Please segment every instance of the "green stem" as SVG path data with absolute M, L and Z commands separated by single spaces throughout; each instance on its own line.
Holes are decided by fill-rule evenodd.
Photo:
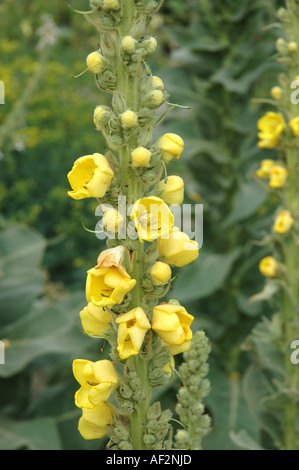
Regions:
M 127 0 L 126 3 L 123 16 L 117 32 L 118 50 L 118 54 L 116 58 L 117 82 L 117 90 L 122 92 L 126 98 L 127 108 L 138 113 L 139 103 L 138 89 L 137 82 L 138 78 L 129 74 L 126 66 L 123 62 L 120 54 L 122 37 L 129 34 L 136 14 L 136 5 L 134 0 Z M 151 388 L 148 381 L 148 360 L 140 355 L 134 357 L 134 363 L 136 372 L 140 381 L 143 394 L 141 402 L 137 404 L 135 409 L 131 416 L 131 436 L 134 450 L 143 450 L 148 449 L 143 441 L 144 425 L 147 420 L 147 411 L 150 404 L 151 394 Z M 130 164 L 131 160 L 131 153 L 137 146 L 137 141 L 136 134 L 132 132 L 132 135 L 120 151 L 121 191 L 122 189 L 122 195 L 126 196 L 128 206 L 141 197 L 142 193 L 142 185 L 136 180 L 136 175 Z M 136 279 L 136 285 L 131 294 L 131 298 L 129 309 L 140 307 L 144 304 L 144 294 L 142 285 L 144 266 L 143 268 L 144 254 L 143 243 L 139 242 L 138 247 L 132 254 L 132 259 L 127 263 L 129 272 L 132 278 Z

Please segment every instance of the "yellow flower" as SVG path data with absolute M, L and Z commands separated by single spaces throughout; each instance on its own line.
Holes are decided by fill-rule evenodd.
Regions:
M 294 223 L 294 219 L 292 217 L 290 212 L 286 210 L 280 213 L 277 217 L 274 224 L 273 229 L 276 232 L 282 234 L 288 232 Z
M 78 429 L 82 437 L 87 440 L 95 439 L 99 439 L 103 437 L 106 433 L 107 426 L 113 423 L 113 413 L 107 404 L 102 402 L 92 409 L 86 409 L 86 408 L 82 410 L 82 416 L 79 421 Z
M 158 107 L 163 103 L 164 99 L 164 95 L 162 91 L 158 89 L 152 89 L 144 98 L 144 103 L 149 106 L 157 108 Z
M 271 97 L 272 95 L 273 99 L 278 100 L 281 98 L 282 94 L 282 89 L 278 86 L 276 86 L 271 89 Z
M 256 172 L 256 173 L 259 178 L 266 179 L 270 178 L 271 172 L 274 166 L 275 166 L 275 162 L 272 160 L 268 159 L 261 161 L 261 165 L 260 167 Z
M 147 166 L 151 158 L 151 152 L 147 149 L 143 147 L 138 147 L 131 152 L 131 157 L 133 166 L 136 167 L 143 167 Z
M 284 186 L 288 175 L 288 173 L 287 169 L 283 167 L 278 165 L 274 165 L 271 171 L 270 175 L 270 179 L 269 186 L 272 188 L 280 188 Z
M 170 349 L 170 353 L 173 355 L 187 351 L 190 347 L 192 337 L 192 333 L 190 326 L 195 318 L 192 315 L 188 314 L 184 307 L 179 305 L 161 304 L 155 307 L 154 306 L 152 321 L 152 329 L 159 335 L 162 340 Z
M 167 238 L 158 240 L 158 246 L 159 254 L 164 257 L 163 260 L 165 263 L 179 267 L 181 267 L 194 261 L 199 255 L 199 250 L 197 242 L 189 239 L 188 235 L 183 232 L 180 232 L 178 228 L 174 226 L 174 228 L 169 234 L 168 240 Z
M 100 51 L 94 51 L 87 56 L 86 61 L 87 66 L 90 72 L 91 71 L 93 73 L 100 73 L 104 68 L 103 56 L 98 52 Z
M 86 291 L 86 297 L 88 302 L 92 302 L 95 306 L 101 307 L 110 306 L 121 303 L 128 292 L 132 290 L 136 283 L 136 280 L 131 278 L 127 273 L 125 274 L 116 267 L 112 266 L 107 268 L 100 268 L 96 267 L 91 269 L 87 272 Z
M 159 286 L 164 284 L 168 282 L 171 277 L 171 269 L 168 264 L 158 261 L 152 267 L 150 273 L 151 278 L 153 282 L 156 286 Z
M 139 307 L 138 307 L 124 314 L 118 316 L 115 321 L 119 325 L 118 330 L 118 345 L 117 349 L 119 353 L 120 359 L 125 359 L 133 355 L 137 355 L 143 343 L 145 335 L 151 326 L 144 311 Z
M 164 134 L 158 141 L 157 144 L 161 151 L 163 160 L 168 162 L 174 158 L 179 159 L 184 149 L 184 143 L 183 139 L 179 136 L 173 133 Z
M 136 126 L 138 122 L 138 115 L 134 112 L 129 109 L 120 115 L 120 119 L 122 127 L 125 129 L 130 129 Z
M 135 51 L 137 43 L 137 40 L 131 36 L 129 35 L 128 35 L 122 38 L 121 44 L 123 51 L 129 54 L 133 54 Z
M 172 228 L 174 218 L 172 213 L 163 200 L 154 196 L 144 198 L 136 201 L 131 211 L 130 218 L 134 221 L 140 240 L 152 241 L 163 236 L 167 235 Z
M 289 125 L 291 128 L 295 136 L 299 136 L 299 116 L 295 118 L 290 121 Z
M 84 331 L 87 335 L 94 336 L 102 336 L 104 332 L 108 327 L 111 321 L 112 316 L 109 312 L 100 307 L 98 307 L 89 302 L 88 305 L 81 310 L 80 315 L 82 326 Z
M 164 91 L 164 84 L 162 80 L 162 79 L 157 76 L 153 76 L 152 79 L 152 87 L 157 89 L 161 89 L 159 90 Z
M 274 277 L 277 275 L 278 271 L 278 265 L 276 261 L 272 256 L 269 256 L 262 259 L 259 264 L 259 269 L 263 276 L 268 277 Z
M 98 198 L 103 197 L 109 188 L 114 175 L 114 174 L 105 157 L 98 153 L 81 157 L 75 161 L 72 169 L 67 176 L 73 191 L 68 191 L 68 195 L 74 199 L 80 199 L 92 197 Z
M 159 184 L 156 189 L 163 191 L 160 195 L 161 199 L 163 199 L 167 204 L 171 205 L 176 204 L 181 205 L 184 199 L 184 182 L 182 178 L 178 176 L 173 175 L 168 177 L 166 183 L 163 179 Z
M 87 408 L 92 409 L 100 403 L 107 400 L 111 394 L 116 388 L 118 384 L 118 377 L 113 365 L 109 360 L 103 360 L 95 362 L 82 359 L 77 359 L 73 361 L 73 373 L 75 378 L 81 386 L 75 395 L 75 404 L 80 408 Z
M 261 148 L 272 148 L 276 147 L 279 143 L 279 137 L 285 128 L 285 124 L 281 113 L 268 112 L 266 115 L 259 119 L 258 124 L 258 129 L 259 131 L 258 136 L 261 141 L 257 144 Z

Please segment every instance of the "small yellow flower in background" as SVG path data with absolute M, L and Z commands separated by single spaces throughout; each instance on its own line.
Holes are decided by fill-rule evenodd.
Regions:
M 130 217 L 134 222 L 140 240 L 152 241 L 168 234 L 173 227 L 174 218 L 172 213 L 169 208 L 162 199 L 154 196 L 150 196 L 136 201 L 131 211 Z
M 297 116 L 297 117 L 291 120 L 289 124 L 289 125 L 291 128 L 295 136 L 299 136 L 299 116 Z
M 179 136 L 173 133 L 164 134 L 158 141 L 156 145 L 160 148 L 163 160 L 167 162 L 171 161 L 174 158 L 179 159 L 184 149 L 184 143 L 183 139 Z
M 265 179 L 269 179 L 273 168 L 275 166 L 275 162 L 274 161 L 269 159 L 262 160 L 260 168 L 256 171 L 257 176 L 260 178 Z
M 80 199 L 92 197 L 98 198 L 103 197 L 109 188 L 114 175 L 114 174 L 106 158 L 102 154 L 97 153 L 81 157 L 75 161 L 72 170 L 68 173 L 67 177 L 72 188 L 72 191 L 68 191 L 68 195 L 74 199 Z
M 105 9 L 110 10 L 119 10 L 120 7 L 119 2 L 118 0 L 103 0 L 103 5 Z
M 260 261 L 259 266 L 260 271 L 263 276 L 268 277 L 274 277 L 277 275 L 278 271 L 278 266 L 277 262 L 274 257 L 270 256 L 267 256 Z
M 143 147 L 138 147 L 131 152 L 131 155 L 132 163 L 134 167 L 146 167 L 148 164 L 151 158 L 151 152 L 147 149 Z
M 105 360 L 94 362 L 82 359 L 77 359 L 73 361 L 73 373 L 75 378 L 82 387 L 75 393 L 75 404 L 80 408 L 87 408 L 91 409 L 108 399 L 112 392 L 117 388 L 118 382 L 118 377 L 112 362 Z
M 297 51 L 297 43 L 294 41 L 292 41 L 288 43 L 288 49 L 290 52 L 294 52 Z
M 170 267 L 168 264 L 158 261 L 152 267 L 150 273 L 151 278 L 153 282 L 157 287 L 166 283 L 170 280 L 172 272 Z
M 80 315 L 82 326 L 84 331 L 87 335 L 94 336 L 102 336 L 104 332 L 108 327 L 111 322 L 112 316 L 109 312 L 100 307 L 98 307 L 89 302 L 88 305 L 81 310 Z
M 174 175 L 167 177 L 167 181 L 161 181 L 157 187 L 157 189 L 163 191 L 160 195 L 161 199 L 163 199 L 167 204 L 171 205 L 176 204 L 181 205 L 184 199 L 184 182 L 182 178 L 178 176 Z
M 284 186 L 287 178 L 288 176 L 288 170 L 285 168 L 279 165 L 274 165 L 271 171 L 270 176 L 269 186 L 272 188 L 280 188 Z
M 282 89 L 278 86 L 276 86 L 271 89 L 271 96 L 274 98 L 272 99 L 279 100 L 282 96 Z
M 91 269 L 87 272 L 86 291 L 86 297 L 88 302 L 90 302 L 99 307 L 111 306 L 122 302 L 126 294 L 132 290 L 136 283 L 136 280 L 131 278 L 127 273 L 125 274 L 117 268 L 113 266 L 109 268 L 100 268 L 96 267 Z
M 288 210 L 285 210 L 280 213 L 277 217 L 274 224 L 273 229 L 276 232 L 282 234 L 286 233 L 290 230 L 294 223 L 294 220 L 291 214 Z
M 147 332 L 151 327 L 151 326 L 144 311 L 139 307 L 138 307 L 124 314 L 119 315 L 116 319 L 115 322 L 119 325 L 118 330 L 118 349 L 119 355 L 121 359 L 126 359 L 133 355 L 137 355 L 143 343 L 145 336 Z
M 123 50 L 123 51 L 129 54 L 133 54 L 134 53 L 136 49 L 137 41 L 136 39 L 129 35 L 122 37 L 121 45 Z
M 152 329 L 159 335 L 162 340 L 170 349 L 170 353 L 173 355 L 186 351 L 190 348 L 192 333 L 190 326 L 195 318 L 192 315 L 188 314 L 184 307 L 179 305 L 161 304 L 155 307 L 154 306 L 152 321 Z
M 168 240 L 167 238 L 158 240 L 158 246 L 159 254 L 163 257 L 163 261 L 168 264 L 175 266 L 180 267 L 184 266 L 194 261 L 199 255 L 199 250 L 198 243 L 195 241 L 190 239 L 186 233 L 179 231 L 178 227 L 174 227 L 174 228 L 169 234 Z
M 84 408 L 82 411 L 82 416 L 79 420 L 78 429 L 82 437 L 87 440 L 98 439 L 102 438 L 106 434 L 107 426 L 113 423 L 113 413 L 109 406 L 103 402 L 92 409 L 88 409 Z
M 98 73 L 102 72 L 104 68 L 104 64 L 103 57 L 100 53 L 99 51 L 94 51 L 87 56 L 86 61 L 87 66 L 89 71 L 93 73 Z
M 259 119 L 257 124 L 259 132 L 258 135 L 260 141 L 257 145 L 261 148 L 275 148 L 280 142 L 279 138 L 280 134 L 284 131 L 285 125 L 283 117 L 281 113 L 268 112 L 266 115 Z
M 153 76 L 152 79 L 152 87 L 154 88 L 161 89 L 159 90 L 164 91 L 164 84 L 162 80 L 162 79 L 157 76 Z
M 123 113 L 120 115 L 120 119 L 122 127 L 125 129 L 130 129 L 136 126 L 138 121 L 138 115 L 134 112 L 133 111 L 128 109 Z

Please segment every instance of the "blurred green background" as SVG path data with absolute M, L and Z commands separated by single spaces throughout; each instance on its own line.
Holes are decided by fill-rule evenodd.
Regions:
M 72 360 L 79 357 L 98 360 L 103 343 L 84 336 L 78 313 L 85 303 L 84 291 L 86 274 L 104 245 L 83 227 L 93 231 L 97 221 L 94 212 L 97 204 L 88 200 L 77 202 L 67 197 L 68 184 L 66 175 L 77 157 L 104 150 L 105 142 L 92 123 L 93 110 L 99 103 L 109 104 L 109 96 L 99 93 L 90 74 L 72 78 L 84 69 L 86 55 L 97 48 L 97 32 L 82 16 L 73 12 L 63 0 L 24 0 L 0 0 L 0 78 L 5 84 L 5 105 L 0 105 L 0 335 L 5 344 L 5 365 L 0 365 L 0 449 L 96 449 L 105 447 L 105 440 L 85 442 L 77 432 L 77 422 L 81 412 L 75 407 L 73 397 L 77 387 L 71 371 Z M 248 298 L 263 288 L 263 280 L 258 270 L 258 262 L 268 252 L 256 243 L 271 222 L 271 207 L 277 202 L 258 186 L 252 175 L 266 153 L 256 147 L 256 121 L 267 107 L 252 102 L 252 98 L 269 97 L 269 90 L 276 84 L 280 67 L 274 60 L 277 29 L 263 27 L 275 22 L 275 10 L 283 2 L 254 0 L 165 0 L 163 7 L 151 22 L 151 32 L 159 41 L 159 50 L 149 59 L 153 72 L 163 79 L 171 101 L 193 109 L 174 109 L 157 129 L 157 133 L 174 132 L 184 137 L 185 149 L 181 159 L 171 164 L 170 173 L 180 174 L 185 180 L 185 202 L 204 204 L 204 242 L 197 261 L 179 270 L 170 298 L 176 297 L 195 318 L 194 329 L 203 328 L 212 343 L 209 376 L 213 390 L 205 402 L 211 415 L 213 430 L 203 443 L 205 449 L 237 449 L 239 440 L 233 437 L 242 429 L 242 436 L 267 445 L 267 440 L 248 403 L 241 381 L 252 357 L 242 349 L 242 343 L 259 319 L 270 314 L 264 301 L 248 305 Z M 162 389 L 154 392 L 164 406 L 173 409 L 179 383 L 176 379 L 168 390 Z M 72 0 L 72 8 L 88 11 L 88 0 Z

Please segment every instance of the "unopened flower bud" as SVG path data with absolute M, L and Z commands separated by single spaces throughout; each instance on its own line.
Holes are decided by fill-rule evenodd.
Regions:
M 136 126 L 138 121 L 138 115 L 134 112 L 129 109 L 120 115 L 121 124 L 124 129 L 128 129 L 132 128 Z
M 143 101 L 145 105 L 150 107 L 155 108 L 160 107 L 164 100 L 164 95 L 162 91 L 160 90 L 155 89 L 153 90 L 152 90 L 148 93 L 145 96 Z
M 273 99 L 278 100 L 281 98 L 282 94 L 282 89 L 278 86 L 276 86 L 271 89 L 271 95 Z
M 135 51 L 137 43 L 137 40 L 131 36 L 129 35 L 128 35 L 122 38 L 121 44 L 123 51 L 129 54 L 133 54 Z
M 147 166 L 151 158 L 151 152 L 147 149 L 143 147 L 139 147 L 134 150 L 131 153 L 132 162 L 134 167 L 143 167 Z
M 162 80 L 162 79 L 157 76 L 153 76 L 152 79 L 152 87 L 156 89 L 158 89 L 162 91 L 164 91 L 164 84 Z
M 181 205 L 184 199 L 184 182 L 182 178 L 176 175 L 168 176 L 166 183 L 165 181 L 161 181 L 156 189 L 163 191 L 160 195 L 161 199 L 163 199 L 167 204 L 172 205 L 176 204 Z
M 105 211 L 102 219 L 103 223 L 104 226 L 107 231 L 113 233 L 117 233 L 119 228 L 123 224 L 124 220 L 122 216 L 116 209 L 112 208 L 111 208 L 106 211 Z
M 94 113 L 93 117 L 94 123 L 97 129 L 101 129 L 103 124 L 106 120 L 107 119 L 105 119 L 109 110 L 109 108 L 105 106 L 97 106 L 94 111 Z
M 183 139 L 179 136 L 173 133 L 167 133 L 162 136 L 157 143 L 157 144 L 161 151 L 163 160 L 167 161 L 168 162 L 174 158 L 179 159 L 184 148 L 184 143 Z
M 157 49 L 157 45 L 158 45 L 156 40 L 154 37 L 150 37 L 148 38 L 142 42 L 142 46 L 145 48 L 147 53 L 152 53 Z
M 89 71 L 93 73 L 99 73 L 103 71 L 104 67 L 104 63 L 102 53 L 101 55 L 99 51 L 94 51 L 89 54 L 86 59 L 86 63 Z
M 115 10 L 115 11 L 119 10 L 120 7 L 119 2 L 118 0 L 103 0 L 103 5 L 105 9 L 110 10 Z
M 162 285 L 168 282 L 171 277 L 171 269 L 169 265 L 165 263 L 158 261 L 152 267 L 150 274 L 152 280 L 155 285 L 158 286 Z

